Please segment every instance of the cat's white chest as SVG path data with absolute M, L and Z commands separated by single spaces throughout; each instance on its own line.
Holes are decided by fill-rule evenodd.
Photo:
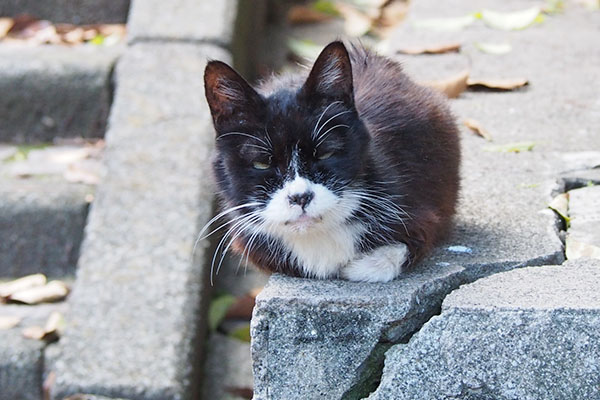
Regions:
M 339 273 L 340 269 L 354 259 L 356 254 L 355 245 L 364 229 L 358 225 L 344 225 L 334 229 L 319 231 L 304 235 L 297 235 L 283 239 L 291 254 L 305 274 L 310 277 L 321 278 L 336 277 Z

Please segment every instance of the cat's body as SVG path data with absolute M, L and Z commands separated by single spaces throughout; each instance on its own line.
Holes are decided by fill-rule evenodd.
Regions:
M 357 47 L 348 54 L 343 44 L 335 42 L 328 46 L 317 60 L 308 77 L 299 75 L 271 79 L 258 88 L 258 94 L 227 66 L 218 62 L 209 63 L 205 76 L 206 92 L 217 132 L 217 154 L 214 167 L 230 229 L 224 240 L 260 268 L 292 275 L 325 278 L 341 276 L 351 280 L 370 281 L 389 281 L 425 255 L 448 230 L 457 200 L 459 162 L 460 158 L 457 129 L 450 113 L 440 96 L 411 82 L 402 72 L 398 64 Z

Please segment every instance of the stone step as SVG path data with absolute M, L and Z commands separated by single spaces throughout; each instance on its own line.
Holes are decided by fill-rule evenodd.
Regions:
M 93 200 L 94 187 L 91 182 L 83 183 L 78 182 L 82 177 L 91 180 L 96 179 L 94 168 L 98 168 L 101 149 L 97 146 L 41 146 L 37 148 L 0 145 L 0 277 L 16 277 L 36 273 L 43 273 L 51 277 L 60 277 L 74 274 L 90 202 Z M 73 173 L 86 174 L 78 177 Z M 89 158 L 92 152 L 96 158 Z
M 95 138 L 103 136 L 112 95 L 112 72 L 114 64 L 123 49 L 122 45 L 107 46 L 81 45 L 71 47 L 58 45 L 28 46 L 9 44 L 0 44 L 0 122 L 0 142 L 25 143 L 51 142 L 54 137 L 78 137 Z
M 7 330 L 0 330 L 0 400 L 41 400 L 44 375 L 44 350 L 47 344 L 43 341 L 25 338 L 22 333 L 23 329 L 32 326 L 43 326 L 50 314 L 54 311 L 64 313 L 66 306 L 65 302 L 48 304 L 40 304 L 35 306 L 0 303 L 0 316 L 7 316 L 18 317 L 20 321 L 17 326 Z
M 34 0 L 2 0 L 0 3 L 0 17 L 5 16 L 16 16 L 22 14 L 28 14 L 37 18 L 49 20 L 53 22 L 80 24 L 105 23 L 121 23 L 126 22 L 130 3 L 130 0 L 46 0 L 42 1 Z

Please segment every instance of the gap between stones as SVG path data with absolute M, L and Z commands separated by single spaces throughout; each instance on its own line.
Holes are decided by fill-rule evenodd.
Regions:
M 421 315 L 416 308 L 418 294 L 412 298 L 411 306 L 412 312 L 408 318 L 422 319 L 411 332 L 395 339 L 393 333 L 395 326 L 406 324 L 406 319 L 396 322 L 383 329 L 379 340 L 363 363 L 359 368 L 359 374 L 354 385 L 342 396 L 342 400 L 356 400 L 365 399 L 378 388 L 382 377 L 385 357 L 385 353 L 394 345 L 407 344 L 416 333 L 433 317 L 441 314 L 441 306 L 446 296 L 463 285 L 472 283 L 480 279 L 502 272 L 502 268 L 493 268 L 496 264 L 483 264 L 477 269 L 496 269 L 487 274 L 479 274 L 468 276 L 465 270 L 445 279 L 446 283 L 449 285 L 448 290 L 442 290 L 437 293 L 434 307 L 430 307 L 430 312 Z M 596 185 L 600 184 L 600 180 L 593 179 L 589 180 L 576 177 L 563 177 L 558 179 L 555 187 L 551 192 L 552 197 L 576 189 L 584 187 L 591 182 Z M 533 259 L 503 270 L 527 267 L 547 265 L 555 256 L 546 257 Z M 567 228 L 564 220 L 555 214 L 555 233 L 564 245 Z M 562 259 L 561 264 L 566 260 L 565 248 L 563 245 Z

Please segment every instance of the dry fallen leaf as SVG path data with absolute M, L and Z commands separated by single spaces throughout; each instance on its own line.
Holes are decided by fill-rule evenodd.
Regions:
M 333 15 L 316 10 L 312 7 L 301 5 L 297 5 L 290 8 L 287 15 L 287 19 L 290 24 L 304 24 L 317 23 L 327 21 L 333 18 Z
M 380 15 L 373 23 L 372 29 L 378 36 L 383 37 L 389 36 L 396 26 L 402 22 L 408 13 L 409 7 L 409 2 L 406 0 L 394 0 L 390 1 L 386 1 L 380 9 Z
M 16 293 L 20 291 L 36 287 L 44 286 L 46 284 L 47 280 L 46 276 L 42 274 L 33 274 L 15 280 L 0 284 L 0 298 L 7 298 Z
M 43 286 L 39 286 L 16 292 L 7 298 L 11 301 L 28 304 L 36 304 L 46 302 L 51 302 L 64 299 L 68 295 L 69 291 L 67 286 L 64 282 L 55 280 L 50 282 Z
M 536 143 L 531 141 L 526 141 L 522 142 L 518 142 L 508 143 L 503 145 L 489 146 L 484 147 L 484 150 L 488 151 L 501 152 L 512 152 L 517 153 L 534 150 L 533 149 Z
M 398 53 L 413 55 L 428 54 L 439 54 L 451 52 L 455 52 L 459 51 L 461 47 L 461 43 L 455 42 L 451 42 L 453 43 L 448 43 L 436 45 L 427 46 L 419 47 L 407 47 L 399 49 Z
M 8 33 L 10 31 L 14 24 L 14 22 L 12 18 L 3 17 L 1 18 L 0 19 L 0 39 L 4 38 Z
M 487 89 L 492 90 L 507 91 L 517 89 L 528 85 L 529 84 L 528 80 L 523 78 L 505 79 L 476 79 L 468 78 L 467 84 L 469 88 L 478 89 Z
M 8 330 L 13 328 L 18 325 L 21 321 L 21 318 L 16 316 L 4 316 L 0 315 L 0 331 L 4 330 Z
M 225 390 L 228 393 L 234 396 L 250 400 L 253 398 L 253 389 L 250 387 L 226 387 Z
M 512 46 L 508 43 L 501 43 L 479 42 L 475 42 L 474 45 L 480 51 L 488 54 L 499 55 L 507 54 L 512 50 Z
M 539 17 L 541 17 L 541 10 L 539 6 L 513 12 L 501 12 L 485 9 L 481 11 L 481 18 L 485 24 L 493 28 L 503 30 L 518 30 L 526 28 L 533 24 L 534 22 L 539 21 Z
M 64 331 L 65 323 L 63 315 L 59 311 L 55 311 L 50 314 L 44 326 L 45 327 L 35 326 L 31 326 L 23 329 L 22 333 L 24 337 L 37 340 L 45 340 L 50 342 L 56 341 Z
M 225 316 L 226 319 L 239 319 L 250 320 L 252 316 L 253 309 L 255 304 L 255 297 L 249 294 L 244 295 L 236 298 L 236 301 L 229 307 Z
M 569 193 L 563 193 L 554 197 L 548 205 L 549 208 L 556 212 L 559 216 L 563 218 L 568 228 L 570 219 L 568 215 L 568 211 Z
M 344 30 L 347 35 L 354 37 L 359 37 L 365 35 L 371 28 L 374 22 L 374 19 L 365 13 L 362 12 L 353 6 L 341 2 L 336 4 L 337 9 L 344 19 Z
M 492 138 L 490 134 L 478 121 L 471 118 L 467 118 L 463 120 L 463 124 L 468 128 L 478 135 L 489 141 L 492 141 Z
M 600 247 L 590 244 L 578 241 L 571 239 L 568 234 L 567 236 L 565 245 L 566 249 L 566 258 L 570 260 L 581 258 L 585 258 L 600 259 Z
M 466 90 L 467 86 L 467 82 L 469 75 L 470 71 L 467 69 L 455 75 L 445 79 L 433 81 L 422 82 L 421 84 L 425 86 L 430 87 L 439 91 L 445 94 L 449 98 L 455 98 L 459 96 L 462 92 Z

